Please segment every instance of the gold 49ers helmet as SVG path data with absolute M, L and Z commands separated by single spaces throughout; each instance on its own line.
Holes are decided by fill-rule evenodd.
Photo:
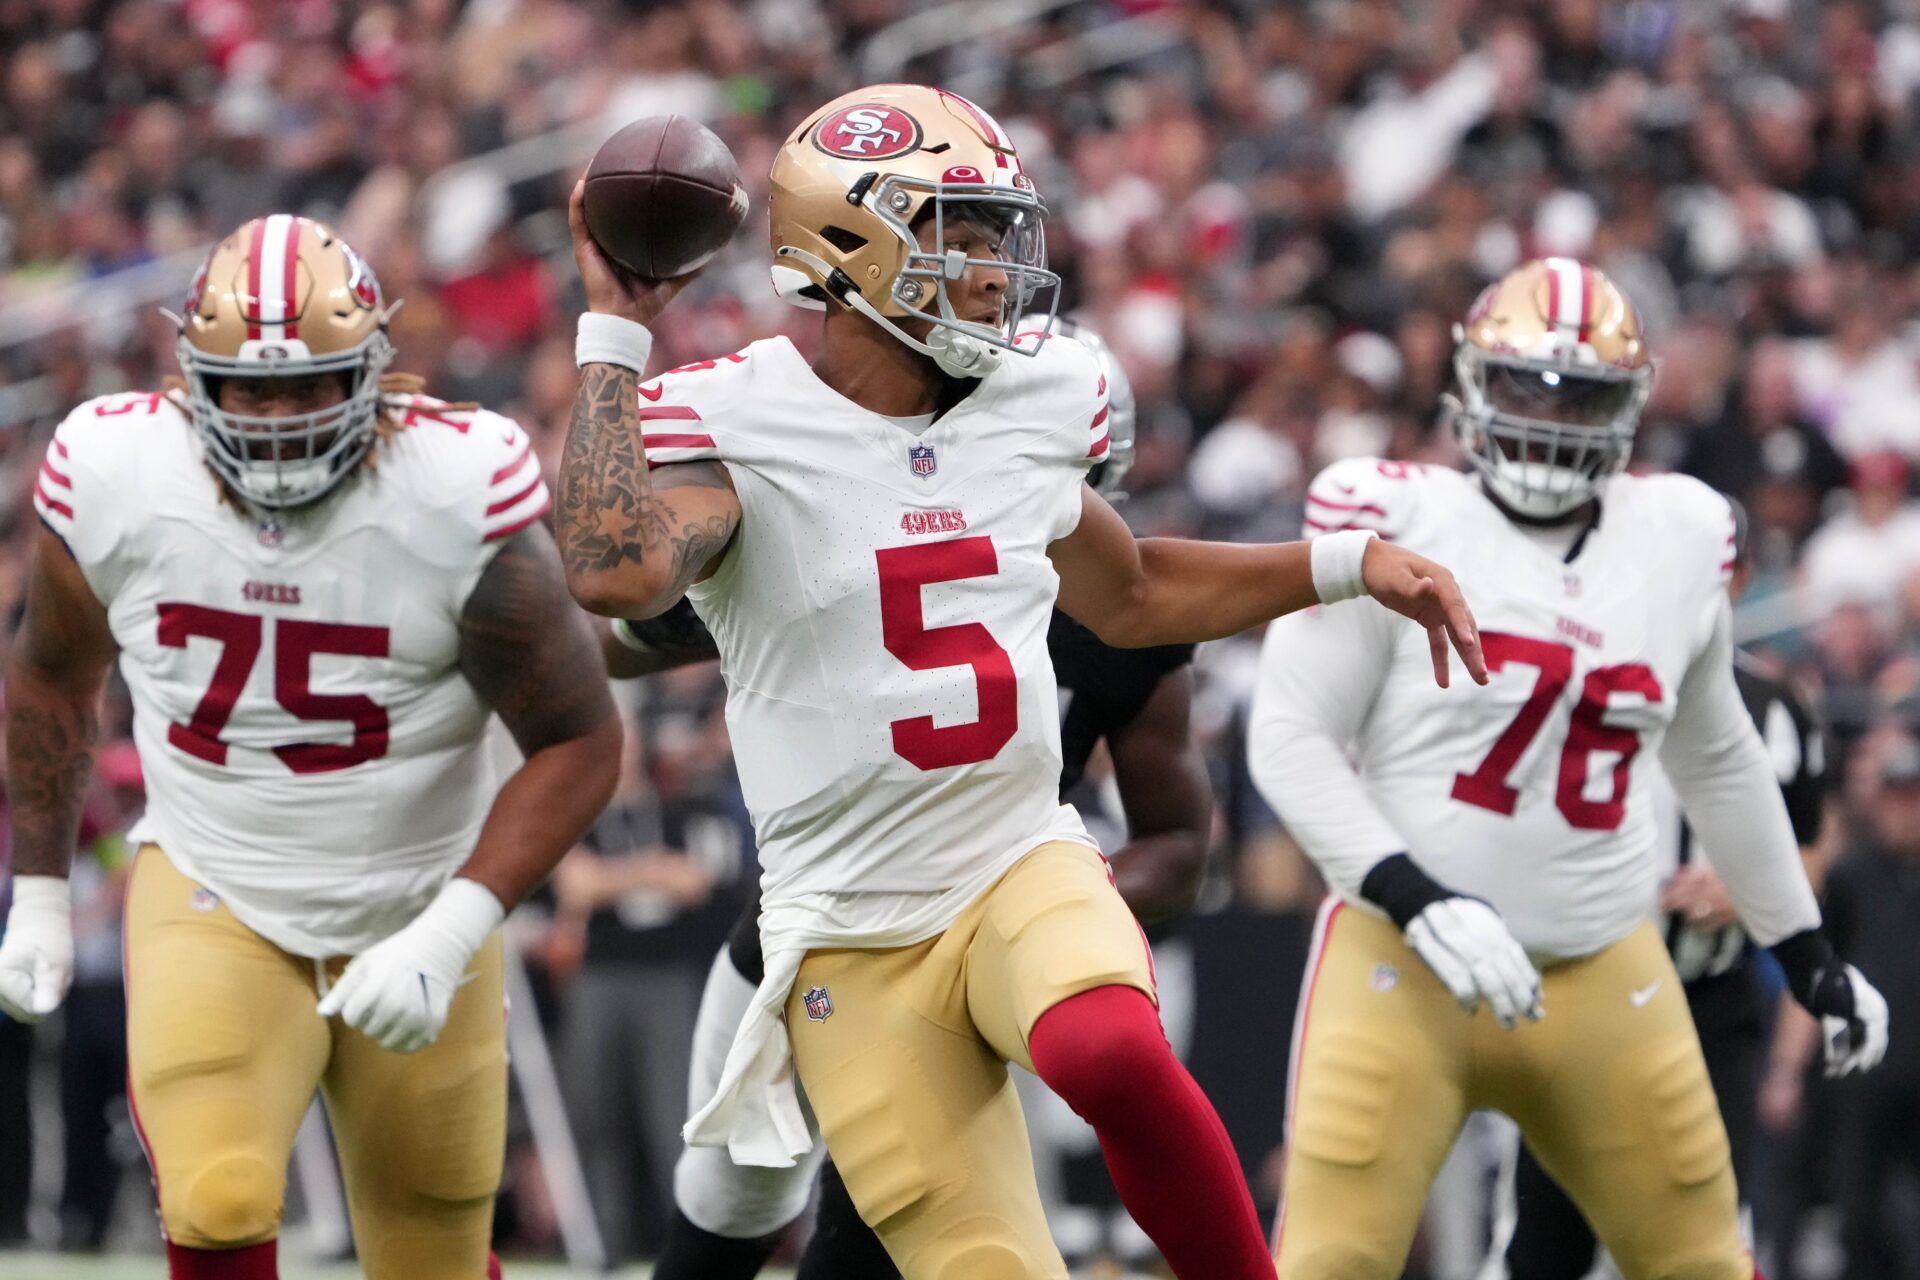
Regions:
M 1046 209 L 1008 136 L 986 112 L 958 95 L 926 86 L 892 84 L 867 87 L 830 102 L 808 117 L 783 144 L 772 169 L 769 214 L 775 291 L 794 304 L 823 310 L 829 300 L 862 314 L 957 377 L 981 377 L 993 370 L 1006 350 L 1033 355 L 1039 343 L 1016 345 L 1015 337 L 1028 330 L 1048 331 L 1058 299 L 1058 276 L 1046 268 L 1043 226 Z M 976 267 L 1006 273 L 998 317 L 960 316 L 949 298 L 948 285 Z M 980 229 L 995 256 L 975 257 L 949 245 L 948 230 L 962 226 Z M 932 324 L 924 340 L 911 335 L 897 322 L 907 316 Z
M 191 420 L 204 439 L 206 460 L 240 497 L 263 508 L 286 508 L 314 501 L 337 485 L 365 454 L 375 438 L 380 378 L 394 355 L 386 328 L 391 313 L 366 261 L 324 224 L 293 215 L 277 214 L 247 222 L 216 245 L 194 279 L 179 324 L 178 357 L 187 385 Z M 219 406 L 220 384 L 230 378 L 293 378 L 317 374 L 341 374 L 345 399 L 316 412 L 258 418 L 229 412 Z
M 1456 330 L 1455 366 L 1461 398 L 1450 406 L 1462 445 L 1492 493 L 1515 513 L 1551 520 L 1589 501 L 1628 461 L 1637 424 L 1651 388 L 1652 365 L 1636 310 L 1620 289 L 1601 270 L 1574 259 L 1554 257 L 1527 262 L 1484 290 Z

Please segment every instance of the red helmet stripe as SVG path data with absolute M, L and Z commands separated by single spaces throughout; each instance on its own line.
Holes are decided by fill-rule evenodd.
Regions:
M 296 339 L 298 335 L 297 317 L 292 313 L 297 297 L 297 278 L 298 250 L 303 220 L 297 216 L 288 217 L 288 227 L 284 250 L 284 270 L 281 315 L 284 321 L 284 336 L 288 339 Z
M 254 221 L 248 254 L 248 294 L 253 307 L 247 328 L 247 339 L 256 340 L 261 336 L 259 321 L 261 311 L 261 287 L 262 263 L 268 219 L 261 218 Z
M 1593 271 L 1591 266 L 1583 262 L 1580 266 L 1580 281 L 1582 302 L 1578 335 L 1578 340 L 1583 343 L 1589 341 L 1595 303 L 1595 295 Z

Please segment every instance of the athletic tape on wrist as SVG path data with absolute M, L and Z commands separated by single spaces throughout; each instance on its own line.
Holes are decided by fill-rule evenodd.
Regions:
M 1372 530 L 1347 530 L 1320 535 L 1310 542 L 1310 558 L 1312 578 L 1316 594 L 1322 603 L 1331 604 L 1367 594 L 1362 569 L 1367 544 L 1377 535 Z
M 579 317 L 576 340 L 576 364 L 581 367 L 591 363 L 607 363 L 627 368 L 642 375 L 650 356 L 653 339 L 649 329 L 644 325 L 626 318 L 602 313 L 586 312 Z

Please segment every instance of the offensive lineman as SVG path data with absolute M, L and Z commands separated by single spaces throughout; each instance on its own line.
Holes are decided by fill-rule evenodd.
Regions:
M 728 687 L 728 724 L 763 863 L 761 935 L 766 971 L 712 1100 L 688 1123 L 691 1142 L 726 1145 L 739 1162 L 786 1167 L 812 1147 L 792 1078 L 796 1070 L 853 1200 L 910 1280 L 1065 1276 L 1041 1209 L 1007 1061 L 1027 1065 L 1094 1127 L 1127 1208 L 1184 1280 L 1264 1280 L 1273 1273 L 1228 1136 L 1161 1034 L 1145 945 L 1074 810 L 1059 803 L 1058 696 L 1043 641 L 1055 602 L 1107 642 L 1138 647 L 1223 636 L 1318 599 L 1366 593 L 1423 624 L 1442 680 L 1449 637 L 1477 675 L 1473 622 L 1444 569 L 1396 547 L 1352 542 L 1256 547 L 1135 539 L 1082 477 L 1108 448 L 1104 386 L 1094 356 L 1070 339 L 1049 340 L 1041 203 L 1003 131 L 971 102 L 931 88 L 895 84 L 860 90 L 813 113 L 781 147 L 770 180 L 776 288 L 826 316 L 814 364 L 781 338 L 641 384 L 653 319 L 679 286 L 617 277 L 586 234 L 577 187 L 572 222 L 589 304 L 577 352 L 583 374 L 563 461 L 557 525 L 572 592 L 595 613 L 652 617 L 688 594 L 717 642 Z
M 1749 1179 L 1755 1166 L 1761 1133 L 1758 1102 L 1774 1018 L 1744 930 L 1663 779 L 1654 778 L 1664 937 L 1684 989 L 1727 1134 L 1746 1237 L 1752 1235 Z M 1522 1145 L 1502 1169 L 1493 1250 L 1486 1272 L 1490 1280 L 1574 1280 L 1592 1271 L 1597 1247 L 1593 1233 L 1573 1204 Z M 1763 737 L 1810 880 L 1819 885 L 1818 848 L 1824 800 L 1824 745 L 1820 729 L 1791 687 L 1736 649 L 1733 673 L 1744 707 Z M 1735 502 L 1736 539 L 1729 593 L 1736 604 L 1755 571 L 1745 513 Z
M 1106 741 L 1130 839 L 1110 860 L 1116 886 L 1134 916 L 1148 923 L 1173 917 L 1189 909 L 1200 887 L 1210 809 L 1207 770 L 1189 733 L 1192 645 L 1116 650 L 1056 609 L 1047 642 L 1063 701 L 1061 794 L 1079 782 L 1095 746 Z M 739 1166 L 720 1148 L 688 1146 L 676 1167 L 673 1218 L 654 1272 L 655 1280 L 752 1280 L 804 1209 L 825 1152 L 819 1147 L 788 1169 Z M 756 900 L 743 914 L 710 973 L 697 1025 L 690 1099 L 695 1110 L 716 1092 L 726 1054 L 763 974 Z M 835 1168 L 825 1164 L 813 1233 L 798 1268 L 799 1280 L 896 1280 L 899 1273 L 852 1205 Z M 684 599 L 666 614 L 649 620 L 615 622 L 607 649 L 609 671 L 617 678 L 642 675 L 718 656 L 712 639 Z M 1136 410 L 1126 372 L 1095 332 L 1064 318 L 1054 333 L 1074 338 L 1094 352 L 1108 381 L 1110 443 L 1105 457 L 1090 470 L 1087 482 L 1110 501 L 1119 497 L 1132 462 Z
M 1461 564 L 1479 602 L 1491 684 L 1453 698 L 1431 698 L 1413 677 L 1415 656 L 1363 609 L 1332 607 L 1282 620 L 1267 635 L 1249 742 L 1254 778 L 1334 889 L 1319 923 L 1294 1040 L 1285 1203 L 1276 1234 L 1280 1280 L 1399 1276 L 1428 1186 L 1469 1110 L 1492 1106 L 1514 1117 L 1538 1160 L 1578 1204 L 1629 1280 L 1749 1280 L 1754 1266 L 1740 1238 L 1728 1145 L 1681 985 L 1654 923 L 1653 823 L 1646 776 L 1655 750 L 1752 936 L 1779 956 L 1796 997 L 1826 1024 L 1830 1072 L 1871 1069 L 1886 1050 L 1886 1002 L 1826 941 L 1769 759 L 1734 685 L 1726 580 L 1734 555 L 1727 501 L 1690 478 L 1622 475 L 1653 372 L 1632 305 L 1601 272 L 1567 258 L 1526 263 L 1480 296 L 1460 332 L 1456 423 L 1477 475 L 1357 458 L 1327 468 L 1308 492 L 1311 530 L 1368 530 Z
M 324 225 L 286 214 L 252 220 L 216 246 L 190 289 L 178 347 L 185 388 L 82 403 L 57 429 L 33 498 L 42 522 L 25 615 L 5 684 L 16 897 L 0 952 L 0 1002 L 12 1016 L 44 1016 L 62 998 L 72 969 L 66 875 L 97 730 L 97 701 L 115 656 L 131 692 L 148 796 L 126 908 L 130 1105 L 152 1167 L 173 1280 L 271 1279 L 293 1134 L 318 1087 L 340 1147 L 360 1264 L 372 1280 L 475 1280 L 498 1271 L 487 1249 L 504 1148 L 507 1079 L 499 923 L 577 838 L 611 793 L 619 733 L 605 685 L 576 677 L 598 661 L 591 629 L 568 598 L 551 537 L 539 519 L 551 505 L 528 439 L 509 419 L 419 397 L 416 380 L 389 373 L 388 307 L 367 264 Z M 496 794 L 483 740 L 490 712 L 501 716 L 526 758 Z

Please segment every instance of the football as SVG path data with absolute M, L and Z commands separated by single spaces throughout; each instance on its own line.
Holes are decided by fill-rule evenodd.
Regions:
M 585 178 L 584 213 L 589 233 L 606 254 L 635 275 L 652 280 L 672 278 L 705 266 L 724 246 L 745 219 L 749 201 L 735 159 L 722 139 L 696 121 L 677 114 L 639 119 L 616 132 L 596 151 Z

